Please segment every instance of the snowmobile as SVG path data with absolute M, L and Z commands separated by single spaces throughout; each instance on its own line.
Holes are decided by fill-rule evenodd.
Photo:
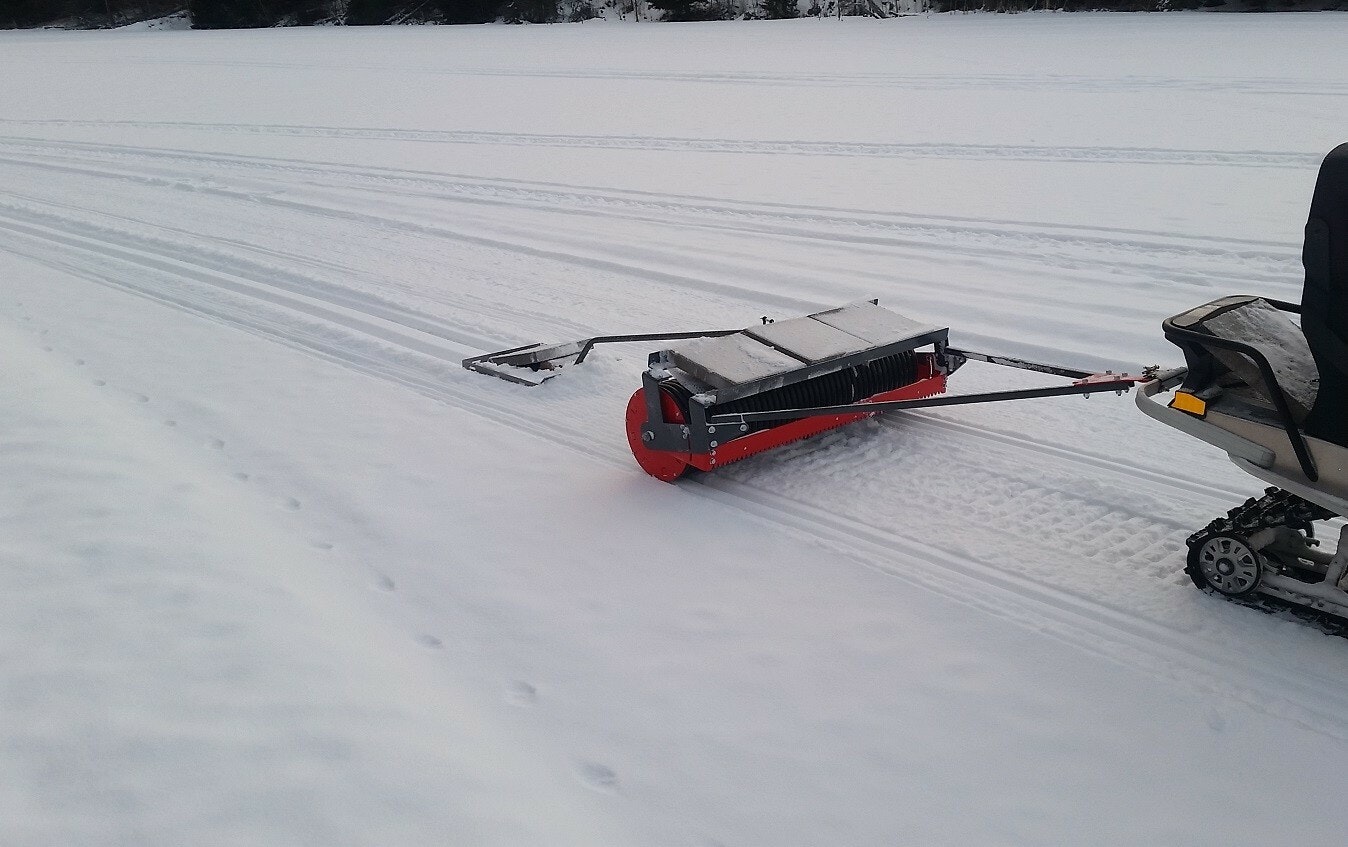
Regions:
M 1348 143 L 1335 148 L 1322 163 L 1312 199 L 1303 248 L 1305 281 L 1300 305 L 1258 296 L 1226 296 L 1164 320 L 1163 335 L 1182 350 L 1186 365 L 1139 385 L 1135 403 L 1146 415 L 1223 450 L 1240 469 L 1270 484 L 1263 496 L 1248 501 L 1189 537 L 1186 571 L 1197 586 L 1255 605 L 1267 597 L 1348 620 L 1348 524 L 1341 528 L 1333 551 L 1322 548 L 1314 533 L 1315 523 L 1348 515 Z

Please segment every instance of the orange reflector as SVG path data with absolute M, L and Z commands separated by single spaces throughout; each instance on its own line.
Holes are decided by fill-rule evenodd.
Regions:
M 1177 391 L 1173 397 L 1169 407 L 1200 417 L 1206 416 L 1206 402 L 1190 393 Z

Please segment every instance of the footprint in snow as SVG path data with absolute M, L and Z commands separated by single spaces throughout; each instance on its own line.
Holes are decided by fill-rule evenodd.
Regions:
M 301 503 L 298 499 L 291 497 L 284 499 L 284 508 L 290 511 L 297 511 L 301 509 Z
M 96 379 L 92 381 L 93 385 L 100 387 L 106 386 L 106 381 L 101 379 Z
M 439 638 L 432 635 L 423 634 L 418 636 L 416 640 L 423 646 L 432 649 L 442 649 L 443 643 Z
M 1216 733 L 1220 733 L 1226 728 L 1226 719 L 1216 708 L 1211 708 L 1207 710 L 1206 721 L 1210 729 Z
M 326 551 L 333 549 L 334 545 L 329 542 L 317 540 L 311 542 L 311 546 L 317 549 Z
M 529 706 L 537 703 L 538 695 L 536 686 L 521 680 L 515 680 L 508 685 L 505 697 L 506 701 L 514 705 L 523 706 Z
M 396 585 L 393 579 L 385 575 L 379 575 L 375 584 L 379 590 L 387 592 L 392 592 L 396 590 Z
M 218 438 L 211 438 L 207 441 L 207 445 L 212 449 L 221 449 L 225 446 L 225 442 Z
M 234 479 L 242 482 L 246 482 L 250 479 L 250 475 L 245 472 L 236 472 L 232 475 Z
M 76 359 L 74 363 L 78 366 L 82 366 L 86 364 L 86 360 L 82 359 Z
M 594 790 L 604 793 L 614 793 L 618 787 L 618 778 L 616 772 L 607 766 L 599 763 L 586 761 L 579 764 L 579 776 L 584 784 Z
M 177 427 L 177 421 L 173 419 L 165 419 L 163 422 L 164 425 L 168 427 Z

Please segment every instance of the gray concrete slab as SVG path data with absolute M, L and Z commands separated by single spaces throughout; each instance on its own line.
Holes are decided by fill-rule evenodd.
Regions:
M 678 347 L 670 350 L 671 358 L 679 368 L 714 388 L 725 388 L 803 367 L 803 363 L 743 333 L 733 335 L 680 342 Z
M 923 324 L 874 304 L 862 303 L 824 312 L 811 316 L 816 320 L 865 340 L 871 347 L 899 342 L 941 329 L 935 325 Z
M 873 345 L 861 338 L 809 317 L 803 317 L 748 328 L 746 333 L 805 361 L 813 363 L 865 350 Z

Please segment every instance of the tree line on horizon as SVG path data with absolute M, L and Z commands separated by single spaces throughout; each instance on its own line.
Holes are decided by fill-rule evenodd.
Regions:
M 918 9 L 934 12 L 1016 12 L 1036 10 L 1089 11 L 1153 11 L 1203 9 L 1226 11 L 1294 11 L 1348 8 L 1348 0 L 0 0 L 0 28 L 26 28 L 57 24 L 74 28 L 110 27 L 187 11 L 193 29 L 222 29 L 324 24 L 367 25 L 426 23 L 451 24 L 576 22 L 602 16 L 627 20 L 698 21 L 741 19 L 781 19 L 805 16 L 858 16 L 891 17 Z

